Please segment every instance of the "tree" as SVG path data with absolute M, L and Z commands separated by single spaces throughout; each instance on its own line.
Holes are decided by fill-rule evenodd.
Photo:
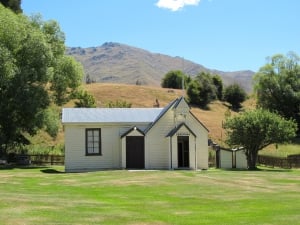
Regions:
M 83 72 L 83 68 L 82 65 L 75 61 L 75 59 L 69 56 L 61 56 L 55 67 L 53 72 L 52 83 L 50 90 L 53 91 L 54 102 L 58 105 L 62 105 L 67 102 L 72 98 L 72 95 L 76 89 L 76 88 L 80 86 Z
M 257 100 L 258 106 L 269 110 L 278 113 L 287 119 L 292 118 L 296 120 L 300 129 L 300 64 L 299 66 L 300 58 L 294 53 L 290 52 L 285 56 L 280 54 L 272 56 L 267 64 L 260 68 L 259 72 L 255 76 L 255 89 L 257 96 Z
M 203 108 L 207 107 L 208 104 L 215 99 L 216 99 L 216 87 L 213 82 L 212 76 L 208 73 L 201 72 L 201 73 L 197 75 L 195 79 L 189 84 L 187 90 L 187 94 L 189 98 L 190 103 L 198 105 Z
M 132 104 L 128 102 L 121 100 L 116 100 L 115 102 L 111 101 L 108 102 L 107 105 L 108 108 L 131 108 Z
M 44 112 L 44 130 L 53 138 L 55 138 L 57 136 L 59 128 L 60 128 L 60 119 L 57 115 L 59 114 L 59 108 L 55 106 L 49 106 Z
M 242 89 L 240 85 L 236 84 L 232 84 L 228 86 L 227 86 L 224 91 L 223 98 L 226 101 L 231 104 L 233 109 L 236 110 L 240 109 L 241 107 L 241 103 L 245 101 L 247 97 L 247 96 L 246 92 Z
M 52 96 L 54 103 L 60 106 L 69 101 L 76 92 L 76 88 L 81 84 L 82 80 L 83 73 L 83 68 L 81 64 L 76 61 L 73 57 L 65 55 L 65 35 L 61 30 L 58 23 L 53 20 L 47 21 L 43 21 L 41 15 L 38 14 L 31 17 L 30 21 L 32 25 L 43 33 L 46 40 L 51 50 L 52 59 L 49 63 L 49 71 L 48 71 L 51 76 L 51 82 L 50 91 L 52 91 Z
M 199 82 L 195 80 L 192 80 L 189 85 L 187 89 L 187 93 L 189 101 L 191 104 L 200 105 L 202 104 L 201 101 L 200 97 L 199 99 L 200 94 L 201 86 Z
M 75 101 L 75 107 L 79 107 L 77 108 L 83 107 L 88 108 L 92 108 L 96 107 L 96 101 L 93 95 L 91 95 L 86 91 L 80 90 L 76 95 L 76 97 L 75 98 L 79 101 Z
M 177 71 L 172 70 L 174 71 L 169 71 L 164 77 L 162 80 L 161 86 L 164 88 L 182 89 L 182 80 L 183 78 L 186 79 L 186 77 L 183 73 L 182 71 L 176 70 Z
M 256 162 L 258 151 L 266 147 L 271 144 L 276 143 L 282 143 L 288 141 L 295 136 L 297 125 L 294 121 L 285 119 L 278 115 L 262 109 L 256 109 L 258 110 L 248 111 L 238 116 L 231 118 L 226 119 L 224 126 L 226 130 L 227 134 L 227 142 L 230 146 L 237 147 L 243 146 L 247 157 L 248 167 L 251 171 L 256 168 Z
M 223 83 L 222 78 L 218 75 L 213 75 L 212 78 L 213 83 L 216 89 L 216 93 L 218 100 L 222 100 L 223 98 Z
M 21 14 L 17 15 L 0 5 L 0 109 L 0 149 L 5 153 L 7 149 L 20 144 L 29 144 L 25 134 L 34 135 L 40 128 L 46 128 L 54 137 L 55 127 L 46 126 L 46 121 L 50 118 L 53 122 L 53 111 L 50 113 L 48 109 L 52 104 L 61 104 L 69 99 L 80 84 L 83 71 L 81 66 L 72 58 L 65 56 L 64 36 L 57 23 L 53 21 L 43 22 L 36 18 L 30 19 Z M 58 119 L 59 113 L 55 113 Z
M 7 8 L 9 8 L 16 13 L 22 13 L 21 4 L 21 0 L 0 0 L 0 4 L 1 2 L 3 6 Z

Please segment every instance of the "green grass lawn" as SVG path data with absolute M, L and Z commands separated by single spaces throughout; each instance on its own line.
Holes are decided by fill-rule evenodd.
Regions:
M 300 138 L 295 138 L 291 144 L 287 144 L 271 145 L 264 149 L 259 152 L 259 154 L 264 155 L 272 156 L 277 157 L 286 157 L 289 155 L 291 155 L 300 154 Z
M 43 168 L 13 169 L 0 169 L 0 224 L 127 224 L 133 225 L 142 224 L 156 224 L 160 225 L 169 224 L 267 224 L 300 224 L 300 170 L 277 170 L 264 168 L 259 171 L 231 171 L 211 169 L 207 171 L 129 171 L 123 170 L 82 173 L 63 173 L 63 167 L 47 167 Z

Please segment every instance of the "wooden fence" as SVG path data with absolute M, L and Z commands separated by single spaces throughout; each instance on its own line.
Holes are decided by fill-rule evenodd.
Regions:
M 287 157 L 275 157 L 269 156 L 259 155 L 257 160 L 258 164 L 262 164 L 262 165 L 274 167 L 289 168 L 300 168 L 300 155 L 290 155 Z
M 31 163 L 31 164 L 42 165 L 46 164 L 55 165 L 64 165 L 64 156 L 62 155 L 28 155 L 29 159 Z
M 259 155 L 257 161 L 257 163 L 262 165 L 274 167 L 289 168 L 300 168 L 300 155 L 290 155 L 287 157 L 275 157 L 269 156 Z M 53 165 L 64 165 L 64 156 L 62 155 L 26 155 L 26 158 L 20 163 L 28 164 L 25 162 L 30 162 L 30 164 L 40 165 L 44 165 L 48 164 Z M 209 159 L 209 166 L 214 168 L 215 164 L 215 156 L 210 156 Z

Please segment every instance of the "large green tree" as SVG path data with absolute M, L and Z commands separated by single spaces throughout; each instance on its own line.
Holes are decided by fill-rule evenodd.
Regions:
M 222 78 L 218 75 L 216 74 L 212 76 L 212 80 L 214 85 L 216 89 L 216 93 L 218 100 L 222 100 L 223 98 L 223 83 Z
M 247 97 L 247 95 L 243 88 L 240 85 L 236 84 L 231 84 L 224 89 L 223 99 L 229 103 L 231 104 L 233 110 L 237 110 L 241 108 L 241 103 L 245 101 Z
M 209 103 L 217 98 L 217 89 L 214 83 L 212 75 L 208 73 L 202 72 L 196 76 L 195 79 L 192 80 L 188 86 L 187 90 L 187 94 L 189 98 L 189 100 L 191 104 L 195 104 L 203 108 L 206 108 Z
M 245 152 L 247 157 L 248 167 L 251 171 L 256 168 L 256 163 L 258 152 L 269 145 L 275 143 L 282 143 L 288 141 L 296 135 L 297 124 L 291 120 L 287 120 L 282 117 L 278 115 L 262 109 L 256 109 L 258 110 L 248 111 L 235 117 L 231 117 L 227 118 L 224 124 L 227 134 L 227 142 L 230 146 L 235 147 L 244 147 Z
M 294 53 L 290 52 L 285 56 L 280 54 L 272 56 L 267 64 L 260 68 L 258 72 L 255 76 L 255 88 L 257 95 L 257 100 L 258 106 L 269 110 L 278 113 L 286 118 L 292 118 L 296 120 L 298 124 L 298 127 L 300 127 L 300 64 L 299 66 L 300 58 Z
M 56 22 L 52 21 L 44 22 L 38 17 L 30 19 L 21 14 L 16 14 L 0 5 L 0 110 L 0 150 L 4 151 L 8 148 L 18 144 L 27 144 L 28 142 L 24 134 L 34 135 L 40 129 L 50 124 L 49 119 L 53 118 L 53 113 L 48 110 L 49 106 L 56 104 L 60 105 L 69 100 L 80 84 L 82 79 L 83 71 L 82 67 L 72 58 L 65 55 L 64 36 Z M 47 129 L 53 136 L 55 128 Z
M 182 71 L 178 70 L 173 70 L 171 71 L 170 71 L 166 74 L 165 75 L 162 80 L 161 85 L 164 89 L 165 88 L 182 89 L 183 80 L 181 79 L 185 79 L 186 80 L 187 78 Z

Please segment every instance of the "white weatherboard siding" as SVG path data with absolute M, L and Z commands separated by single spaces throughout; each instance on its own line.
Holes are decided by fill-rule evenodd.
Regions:
M 242 169 L 246 169 L 247 167 L 247 160 L 244 150 L 237 150 L 236 153 L 236 168 Z
M 173 101 L 169 105 L 164 108 L 138 109 L 139 108 L 127 109 L 104 109 L 98 108 L 90 109 L 86 108 L 78 109 L 63 109 L 62 121 L 64 126 L 65 134 L 65 168 L 66 172 L 86 171 L 105 169 L 126 168 L 126 136 L 144 136 L 144 147 L 145 153 L 144 164 L 146 169 L 173 169 L 178 168 L 178 136 L 188 136 L 189 140 L 189 168 L 194 169 L 208 169 L 208 131 L 203 124 L 199 121 L 191 114 L 190 109 L 183 97 Z M 101 128 L 101 155 L 86 155 L 86 129 L 93 129 L 96 128 Z
M 169 137 L 170 145 L 170 156 L 172 159 L 172 164 L 170 161 L 169 169 L 179 168 L 178 167 L 178 154 L 177 149 L 178 151 L 177 144 L 177 137 L 176 135 L 174 136 Z
M 191 137 L 190 140 L 190 165 L 194 165 L 195 167 L 195 161 L 194 163 L 195 157 L 195 147 L 196 149 L 196 163 L 197 169 L 208 169 L 208 132 L 206 128 L 190 113 L 189 108 L 189 107 L 185 101 L 181 101 L 178 105 L 175 111 L 176 115 L 177 114 L 176 118 L 176 122 L 178 123 L 180 122 L 184 122 L 193 132 L 196 136 L 196 139 L 194 143 L 191 143 Z M 192 146 L 192 145 L 196 145 L 197 146 Z
M 182 134 L 186 134 L 188 136 L 189 140 L 189 167 L 192 169 L 197 169 L 198 167 L 198 163 L 197 158 L 194 157 L 197 155 L 195 151 L 197 151 L 196 146 L 196 137 L 193 136 L 186 127 L 181 127 L 174 136 L 170 137 L 172 141 L 171 151 L 170 153 L 172 156 L 172 165 L 170 165 L 170 169 L 172 166 L 172 169 L 177 168 L 178 168 L 178 146 L 177 141 L 178 135 Z
M 190 114 L 186 117 L 188 117 L 187 124 L 190 128 L 195 133 L 196 137 L 196 143 L 197 156 L 196 154 L 197 162 L 197 169 L 208 169 L 208 132 L 199 122 L 195 117 Z
M 145 147 L 146 145 L 145 154 L 146 158 L 145 165 L 146 168 L 169 169 L 170 167 L 169 140 L 165 137 L 168 133 L 174 126 L 174 120 L 173 111 L 169 110 L 158 120 L 154 127 L 153 126 L 147 134 L 145 141 Z
M 99 169 L 116 168 L 122 168 L 122 158 L 121 149 L 122 144 L 120 139 L 120 135 L 121 131 L 127 129 L 133 125 L 117 125 L 111 126 L 100 124 L 96 125 L 94 124 L 92 125 L 71 125 L 65 126 L 65 167 L 66 171 L 95 170 Z M 101 128 L 101 155 L 86 156 L 86 149 L 85 130 L 91 128 Z M 142 127 L 145 125 L 141 125 Z
M 245 169 L 247 168 L 247 161 L 245 153 L 243 149 L 221 149 L 218 151 L 219 157 L 219 168 L 224 168 L 228 169 L 232 168 Z
M 227 169 L 232 168 L 232 159 L 233 161 L 232 154 L 233 154 L 232 151 L 221 150 L 220 153 L 220 158 L 221 160 L 220 165 L 221 163 L 220 167 L 222 168 L 226 168 Z
M 145 168 L 158 168 L 171 169 L 178 168 L 178 156 L 177 139 L 177 135 L 185 134 L 189 136 L 189 149 L 190 169 L 208 169 L 208 147 L 207 143 L 208 137 L 208 133 L 206 129 L 198 122 L 196 118 L 189 113 L 184 117 L 177 116 L 175 120 L 174 116 L 176 112 L 172 108 L 163 115 L 163 116 L 147 134 L 145 141 L 146 151 L 145 157 L 146 159 Z M 166 137 L 167 134 L 176 126 L 184 121 L 194 134 L 195 133 L 196 137 L 193 136 L 188 129 L 184 127 L 180 128 L 173 137 Z M 171 156 L 172 158 L 172 166 L 171 163 Z
M 118 149 L 120 149 L 119 130 L 117 127 L 113 127 L 89 126 L 78 126 L 69 126 L 65 127 L 65 137 L 66 141 L 65 154 L 65 170 L 68 171 L 95 170 L 99 169 L 112 168 L 120 168 L 120 162 Z M 101 155 L 86 156 L 85 136 L 85 132 L 86 128 L 101 128 Z

